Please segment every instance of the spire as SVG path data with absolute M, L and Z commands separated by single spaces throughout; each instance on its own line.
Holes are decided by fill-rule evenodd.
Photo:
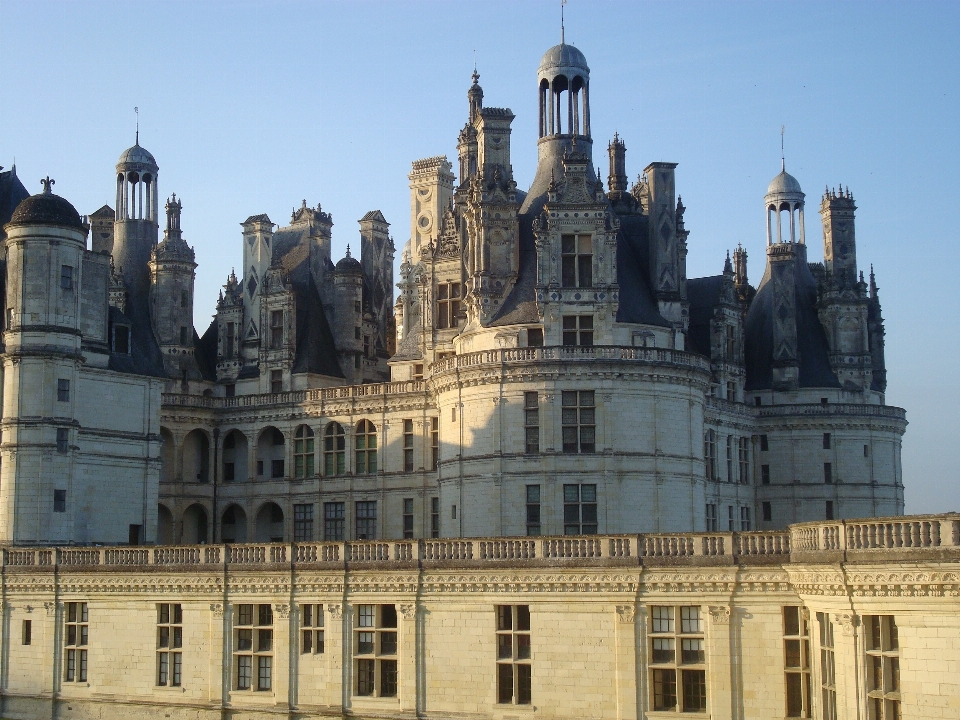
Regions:
M 782 167 L 781 171 L 785 173 L 785 160 L 784 143 L 785 125 L 781 125 L 781 159 Z
M 347 258 L 351 258 L 350 246 L 351 245 L 347 244 L 345 257 Z
M 135 145 L 139 147 L 139 112 L 138 107 L 135 106 L 136 122 L 136 126 Z
M 565 44 L 565 38 L 564 15 L 564 7 L 568 0 L 561 0 L 561 45 Z
M 731 257 L 728 249 L 726 256 L 723 272 L 724 275 L 733 275 L 734 273 L 731 261 Z

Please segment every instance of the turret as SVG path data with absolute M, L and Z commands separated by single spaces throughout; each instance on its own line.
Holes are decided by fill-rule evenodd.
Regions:
M 840 184 L 839 192 L 826 190 L 821 202 L 820 209 L 823 224 L 824 264 L 828 275 L 832 277 L 831 282 L 838 287 L 854 287 L 857 281 L 857 267 L 855 229 L 855 205 L 852 193 Z
M 626 173 L 625 160 L 626 147 L 624 143 L 616 132 L 613 139 L 608 146 L 609 160 L 608 193 L 612 198 L 617 198 L 628 191 L 628 181 Z
M 334 275 L 334 296 L 335 308 L 334 339 L 340 365 L 348 383 L 359 383 L 362 377 L 363 323 L 362 297 L 363 271 L 361 263 L 352 257 L 348 245 L 345 257 L 337 263 Z

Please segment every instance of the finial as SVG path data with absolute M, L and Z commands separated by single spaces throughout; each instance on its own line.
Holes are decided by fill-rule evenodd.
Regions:
M 782 172 L 785 172 L 785 162 L 784 143 L 785 125 L 781 125 L 781 148 Z
M 52 194 L 52 186 L 56 182 L 48 176 L 40 181 L 43 186 L 43 194 Z
M 139 112 L 138 107 L 135 106 L 136 122 L 136 136 L 135 145 L 139 147 Z
M 346 251 L 346 256 L 347 258 L 351 258 L 350 246 L 351 245 L 347 244 Z
M 474 48 L 474 69 L 472 75 L 473 84 L 477 86 L 480 75 L 477 70 L 476 51 Z
M 561 45 L 565 44 L 565 38 L 564 15 L 564 7 L 567 3 L 567 0 L 561 0 Z

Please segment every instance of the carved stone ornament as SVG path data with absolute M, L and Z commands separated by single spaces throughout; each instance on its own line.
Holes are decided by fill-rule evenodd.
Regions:
M 399 606 L 399 608 L 401 614 L 405 620 L 410 620 L 415 619 L 416 615 L 416 604 L 403 604 Z
M 709 610 L 713 623 L 718 624 L 729 624 L 731 616 L 731 608 L 728 606 L 710 606 Z
M 224 608 L 222 604 L 218 603 L 211 603 L 209 607 L 211 611 L 215 617 L 223 617 Z
M 274 610 L 275 614 L 281 619 L 288 619 L 290 615 L 290 605 L 286 604 L 274 604 Z
M 636 615 L 636 607 L 633 605 L 618 605 L 616 608 L 617 615 L 621 623 L 634 623 Z
M 326 606 L 328 612 L 332 618 L 338 620 L 342 618 L 342 606 L 339 604 L 332 604 Z
M 56 611 L 56 602 L 44 602 L 44 607 L 47 616 L 54 616 Z
M 853 636 L 858 620 L 857 615 L 850 613 L 842 613 L 835 616 L 837 623 L 840 627 L 841 634 L 848 637 Z

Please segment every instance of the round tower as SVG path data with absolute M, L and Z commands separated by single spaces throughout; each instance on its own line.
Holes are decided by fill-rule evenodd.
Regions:
M 359 383 L 362 378 L 363 321 L 362 304 L 363 271 L 361 263 L 351 256 L 349 244 L 345 256 L 336 265 L 334 276 L 334 314 L 336 318 L 334 329 L 334 340 L 343 373 L 348 382 Z
M 138 143 L 123 152 L 116 165 L 116 180 L 117 186 L 115 236 L 112 255 L 118 268 L 122 268 L 122 273 L 131 297 L 146 297 L 149 289 L 148 263 L 153 249 L 158 242 L 158 167 L 153 155 Z

